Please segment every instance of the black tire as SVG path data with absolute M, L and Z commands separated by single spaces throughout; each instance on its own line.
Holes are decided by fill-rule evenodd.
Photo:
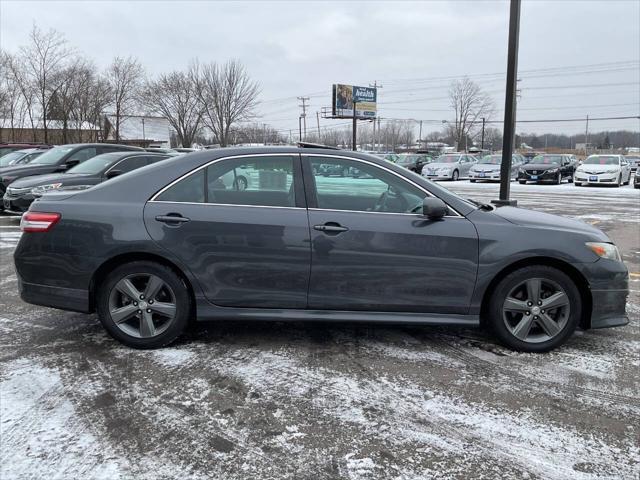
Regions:
M 558 176 L 555 182 L 558 186 L 559 185 L 562 183 L 562 172 L 561 174 L 559 171 Z
M 472 183 L 476 183 L 476 179 L 470 179 L 471 184 Z
M 518 183 L 522 185 L 525 185 L 526 183 L 526 181 L 519 180 Z
M 541 353 L 551 350 L 565 343 L 575 330 L 578 325 L 581 314 L 582 307 L 580 294 L 577 287 L 571 278 L 560 270 L 547 266 L 529 266 L 517 270 L 509 274 L 501 280 L 495 288 L 489 302 L 487 313 L 486 323 L 501 343 L 511 349 L 524 352 Z M 550 339 L 536 343 L 522 340 L 516 337 L 507 327 L 504 317 L 503 308 L 505 300 L 512 290 L 524 282 L 531 279 L 539 279 L 557 284 L 561 287 L 568 298 L 569 312 L 563 327 Z
M 582 183 L 578 182 L 574 182 L 574 186 L 580 187 L 581 185 L 582 187 Z
M 623 185 L 622 180 L 622 174 L 620 174 L 618 181 L 615 186 L 616 188 L 620 188 Z
M 172 269 L 164 265 L 149 261 L 138 261 L 122 265 L 116 268 L 108 274 L 102 283 L 98 286 L 97 307 L 98 316 L 103 326 L 113 338 L 130 347 L 141 349 L 152 349 L 167 346 L 178 338 L 187 327 L 193 311 L 192 301 L 186 284 Z M 158 335 L 144 338 L 127 334 L 117 325 L 112 318 L 110 310 L 110 297 L 118 282 L 133 275 L 152 275 L 160 278 L 171 290 L 175 301 L 175 315 L 165 330 Z
M 454 181 L 458 181 L 459 179 L 459 174 L 458 170 L 454 170 L 452 174 L 452 176 L 451 180 Z

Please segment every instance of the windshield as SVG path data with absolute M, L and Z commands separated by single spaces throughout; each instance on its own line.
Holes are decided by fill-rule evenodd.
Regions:
M 460 156 L 458 155 L 441 155 L 436 159 L 434 163 L 457 163 L 459 160 Z
M 107 154 L 99 155 L 83 162 L 68 170 L 67 173 L 74 174 L 98 174 L 121 159 L 122 155 L 119 154 L 115 155 L 109 153 Z
M 501 155 L 489 155 L 491 156 L 486 156 L 482 158 L 479 162 L 481 164 L 487 164 L 500 165 L 502 159 Z
M 30 163 L 36 164 L 51 165 L 58 163 L 61 158 L 62 158 L 75 147 L 66 147 L 62 146 L 60 147 L 55 147 L 49 150 L 38 157 Z
M 535 157 L 531 163 L 536 164 L 553 164 L 560 165 L 563 158 L 559 155 L 540 155 Z
M 615 156 L 590 156 L 583 162 L 584 164 L 599 165 L 619 165 L 619 158 Z
M 18 160 L 25 156 L 25 153 L 14 151 L 0 157 L 0 166 L 5 166 L 9 165 L 14 161 Z

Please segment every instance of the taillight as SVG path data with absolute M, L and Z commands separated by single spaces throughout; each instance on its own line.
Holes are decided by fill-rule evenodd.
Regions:
M 48 232 L 61 218 L 61 213 L 35 212 L 28 211 L 22 215 L 20 225 L 22 232 Z

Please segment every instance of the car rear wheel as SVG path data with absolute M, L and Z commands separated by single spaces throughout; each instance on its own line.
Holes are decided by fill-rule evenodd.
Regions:
M 520 179 L 519 184 L 524 185 L 526 184 L 526 181 L 521 180 Z
M 100 321 L 111 336 L 127 346 L 144 349 L 162 347 L 172 343 L 184 330 L 192 313 L 191 302 L 187 287 L 182 280 L 172 269 L 154 262 L 140 261 L 123 265 L 110 272 L 98 290 L 97 308 Z
M 552 267 L 544 266 L 529 266 L 512 272 L 499 282 L 491 298 L 488 313 L 488 322 L 495 334 L 502 343 L 515 350 L 527 352 L 546 352 L 562 344 L 572 335 L 578 324 L 581 314 L 580 294 L 574 282 L 566 274 Z

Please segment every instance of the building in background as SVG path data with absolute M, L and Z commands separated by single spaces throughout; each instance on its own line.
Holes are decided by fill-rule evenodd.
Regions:
M 120 132 L 118 143 L 122 144 L 138 146 L 146 148 L 153 147 L 169 148 L 173 131 L 167 119 L 163 117 L 147 116 L 126 116 L 121 119 L 120 126 Z M 107 142 L 116 142 L 115 129 L 116 116 L 107 114 L 105 117 L 104 126 L 104 137 Z
M 51 119 L 47 121 L 48 144 L 82 143 L 92 143 L 102 141 L 102 131 L 100 127 L 90 122 L 83 122 L 56 120 Z M 33 125 L 27 120 L 20 122 L 12 122 L 8 119 L 4 119 L 0 118 L 0 142 L 20 142 L 43 143 L 45 140 L 43 123 L 41 119 L 34 120 Z

